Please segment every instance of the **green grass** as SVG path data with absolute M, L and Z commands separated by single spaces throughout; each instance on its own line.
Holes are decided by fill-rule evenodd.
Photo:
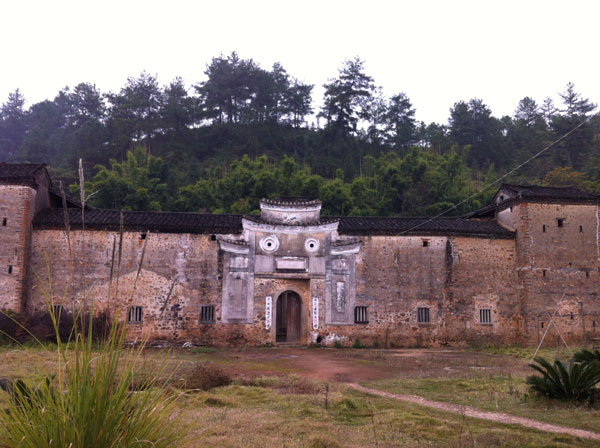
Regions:
M 536 349 L 536 347 L 511 346 L 507 347 L 485 346 L 486 347 L 470 348 L 469 350 L 474 352 L 505 356 L 510 356 L 528 360 L 532 359 Z M 536 357 L 543 357 L 547 359 L 554 359 L 557 357 L 561 359 L 567 359 L 571 357 L 571 354 L 583 348 L 579 346 L 569 347 L 571 351 L 570 353 L 565 346 L 561 345 L 558 349 L 555 347 L 542 347 L 537 353 Z
M 524 378 L 504 375 L 482 376 L 467 378 L 441 378 L 381 380 L 363 383 L 365 386 L 398 394 L 415 394 L 429 399 L 451 403 L 471 406 L 479 409 L 525 417 L 549 423 L 600 432 L 600 410 L 590 408 L 586 405 L 577 405 L 544 398 L 532 393 L 524 382 Z
M 187 396 L 177 404 L 181 411 L 181 417 L 184 423 L 193 423 L 190 438 L 185 447 L 217 446 L 222 447 L 262 447 L 266 446 L 307 447 L 357 447 L 374 446 L 385 447 L 462 447 L 466 446 L 527 447 L 588 447 L 597 446 L 597 442 L 584 440 L 562 435 L 550 434 L 516 426 L 496 424 L 428 409 L 394 400 L 372 397 L 341 387 L 332 390 L 331 401 L 326 408 L 323 394 L 282 394 L 273 389 L 261 387 L 231 386 Z
M 541 432 L 517 426 L 503 425 L 438 411 L 399 401 L 366 395 L 339 385 L 307 379 L 282 351 L 265 349 L 174 350 L 170 352 L 148 349 L 140 354 L 146 370 L 152 372 L 162 367 L 174 377 L 168 393 L 178 394 L 180 390 L 171 387 L 184 383 L 178 379 L 191 371 L 197 363 L 213 363 L 234 375 L 234 385 L 206 391 L 185 393 L 173 404 L 168 424 L 175 427 L 189 427 L 190 435 L 177 446 L 186 448 L 210 446 L 229 447 L 355 447 L 372 446 L 387 447 L 404 446 L 408 447 L 519 446 L 540 447 L 597 446 L 597 442 Z M 386 368 L 397 376 L 411 376 L 365 382 L 367 386 L 396 393 L 410 393 L 441 401 L 470 405 L 481 409 L 523 416 L 560 425 L 600 431 L 600 411 L 533 398 L 523 379 L 528 374 L 527 359 L 507 354 L 490 354 L 485 351 L 428 352 L 414 351 L 415 357 L 404 356 L 413 352 L 403 351 L 403 357 L 392 351 L 314 349 L 321 355 L 338 362 L 376 371 Z M 15 351 L 15 347 L 0 347 L 0 376 L 23 377 L 41 379 L 55 368 L 54 352 L 33 347 Z

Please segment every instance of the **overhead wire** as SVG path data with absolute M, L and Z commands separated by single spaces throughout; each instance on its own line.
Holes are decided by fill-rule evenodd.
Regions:
M 600 111 L 591 115 L 581 122 L 576 126 L 532 156 L 508 172 L 483 187 L 463 200 L 444 211 L 402 232 L 398 235 L 403 235 L 421 227 L 428 223 L 433 221 L 438 218 L 459 207 L 482 193 L 494 185 L 500 182 L 550 149 L 588 122 L 596 116 L 600 115 Z

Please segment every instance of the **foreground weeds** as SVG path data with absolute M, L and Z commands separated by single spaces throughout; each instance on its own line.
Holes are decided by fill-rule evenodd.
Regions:
M 527 360 L 486 354 L 435 352 L 436 357 L 425 351 L 315 350 L 244 349 L 235 350 L 221 349 L 215 351 L 175 349 L 169 353 L 147 348 L 141 352 L 125 350 L 121 362 L 138 359 L 134 375 L 144 383 L 151 374 L 162 376 L 150 389 L 139 388 L 133 395 L 142 395 L 149 391 L 160 390 L 168 413 L 166 423 L 157 423 L 158 427 L 189 428 L 188 436 L 169 445 L 178 448 L 215 447 L 397 447 L 597 447 L 597 442 L 556 434 L 544 433 L 526 428 L 473 419 L 391 399 L 366 395 L 334 382 L 308 376 L 307 368 L 319 362 L 331 371 L 335 362 L 356 367 L 358 372 L 378 371 L 389 367 L 394 376 L 369 381 L 369 386 L 398 393 L 414 393 L 430 398 L 528 417 L 569 426 L 598 430 L 599 414 L 594 410 L 571 407 L 553 407 L 551 402 L 530 396 L 522 378 L 528 373 Z M 42 383 L 48 374 L 55 374 L 55 352 L 35 348 L 26 353 L 13 347 L 0 348 L 0 377 L 16 371 L 31 384 Z M 222 373 L 232 382 L 227 386 L 215 384 L 207 390 L 190 389 L 187 381 L 199 365 L 203 371 Z M 177 400 L 168 400 L 174 393 L 179 394 Z M 69 360 L 75 355 L 71 346 Z M 96 349 L 93 358 L 102 353 Z M 311 362 L 298 363 L 302 358 Z
M 35 375 L 16 380 L 5 380 L 5 391 L 1 396 L 5 409 L 0 410 L 0 446 L 7 448 L 17 447 L 26 448 L 61 447 L 81 448 L 94 447 L 132 447 L 151 446 L 156 448 L 177 446 L 180 434 L 172 423 L 175 395 L 169 391 L 159 371 L 152 375 L 141 374 L 143 346 L 133 349 L 123 349 L 125 331 L 118 325 L 114 323 L 107 338 L 94 349 L 91 325 L 86 332 L 75 329 L 70 343 L 61 343 L 60 337 L 53 353 L 46 352 L 46 356 L 53 356 L 53 363 L 43 364 L 43 379 Z M 12 349 L 5 354 L 28 358 L 29 372 L 35 372 L 35 362 L 47 348 L 41 345 L 37 351 L 25 347 Z

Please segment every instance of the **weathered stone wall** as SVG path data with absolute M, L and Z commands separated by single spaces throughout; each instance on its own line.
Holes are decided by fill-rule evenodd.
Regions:
M 108 309 L 113 317 L 119 310 L 122 320 L 126 319 L 126 313 L 129 306 L 144 306 L 144 325 L 129 324 L 131 338 L 167 339 L 174 341 L 187 340 L 194 335 L 203 333 L 199 329 L 199 312 L 202 305 L 215 305 L 216 316 L 220 318 L 221 280 L 218 245 L 209 235 L 171 234 L 146 234 L 146 239 L 142 239 L 142 233 L 124 231 L 121 261 L 119 267 L 119 232 L 71 230 L 72 260 L 69 254 L 66 232 L 58 230 L 35 230 L 33 238 L 34 250 L 31 257 L 31 284 L 29 306 L 31 311 L 48 309 L 42 287 L 48 292 L 48 266 L 52 283 L 52 301 L 73 309 L 94 300 L 97 311 Z M 138 274 L 144 243 L 146 247 L 142 267 Z
M 461 345 L 467 343 L 536 343 L 541 326 L 558 307 L 557 322 L 567 340 L 582 340 L 581 301 L 585 310 L 588 338 L 594 337 L 600 325 L 599 281 L 598 207 L 589 205 L 559 205 L 522 203 L 504 211 L 501 218 L 504 224 L 517 230 L 517 239 L 503 239 L 448 236 L 363 236 L 359 252 L 352 255 L 356 278 L 346 283 L 353 300 L 347 306 L 367 306 L 369 323 L 329 323 L 326 310 L 332 305 L 337 254 L 320 264 L 321 269 L 298 272 L 283 272 L 265 268 L 275 264 L 267 258 L 303 255 L 306 237 L 315 237 L 324 249 L 329 244 L 322 235 L 281 236 L 281 248 L 273 254 L 264 254 L 256 241 L 251 240 L 249 257 L 260 256 L 266 260 L 232 266 L 229 254 L 220 249 L 218 239 L 207 235 L 175 234 L 147 234 L 145 239 L 137 232 L 124 232 L 120 268 L 118 231 L 71 231 L 71 259 L 65 231 L 36 229 L 32 238 L 34 249 L 30 257 L 28 308 L 32 311 L 47 309 L 42 286 L 47 285 L 47 253 L 53 287 L 52 300 L 70 308 L 81 305 L 94 298 L 98 310 L 107 308 L 113 316 L 119 310 L 124 321 L 129 306 L 144 306 L 144 323 L 128 325 L 131 338 L 218 345 L 271 344 L 275 342 L 277 298 L 285 291 L 295 291 L 301 298 L 301 344 L 319 341 L 330 344 L 337 341 L 350 345 L 357 339 L 366 344 L 409 346 Z M 222 323 L 223 283 L 226 273 L 253 270 L 248 322 Z M 23 231 L 12 218 L 8 221 L 18 229 L 5 233 L 2 241 L 21 247 Z M 215 322 L 200 323 L 200 309 L 206 305 L 215 305 Z M 18 203 L 32 203 L 34 190 L 17 186 L 10 196 L 24 195 Z M 421 307 L 429 309 L 429 323 L 419 323 L 416 310 Z M 266 326 L 266 297 L 271 297 L 271 327 Z M 318 302 L 317 328 L 313 328 L 314 300 Z M 490 322 L 481 322 L 481 309 L 490 311 Z M 323 254 L 320 249 L 305 256 L 319 261 Z M 146 247 L 142 269 L 137 272 L 145 243 Z M 19 284 L 15 275 L 10 281 L 15 289 Z
M 107 309 L 114 317 L 119 310 L 124 321 L 129 306 L 143 306 L 144 323 L 128 325 L 130 338 L 222 345 L 270 344 L 275 342 L 276 303 L 280 293 L 295 290 L 301 297 L 301 344 L 340 341 L 348 345 L 358 338 L 365 342 L 402 346 L 452 344 L 464 343 L 466 335 L 500 337 L 507 339 L 518 337 L 519 320 L 512 315 L 518 310 L 514 288 L 514 241 L 475 238 L 417 237 L 363 237 L 363 245 L 356 262 L 356 306 L 368 306 L 369 324 L 332 325 L 326 322 L 326 275 L 282 273 L 256 275 L 251 323 L 223 324 L 221 320 L 223 265 L 224 255 L 209 235 L 147 234 L 145 241 L 137 232 L 124 232 L 121 261 L 119 269 L 119 232 L 93 231 L 71 231 L 73 262 L 70 258 L 66 232 L 57 230 L 36 230 L 32 241 L 36 248 L 31 257 L 31 288 L 29 304 L 31 310 L 45 310 L 47 306 L 43 289 L 48 290 L 46 254 L 48 258 L 53 288 L 52 301 L 73 309 L 94 299 L 97 310 Z M 481 305 L 494 310 L 493 325 L 477 325 L 477 310 Z M 215 323 L 199 323 L 201 305 L 215 305 Z M 417 307 L 429 307 L 430 323 L 417 323 Z M 266 329 L 266 297 L 271 297 L 271 327 Z M 313 328 L 314 299 L 318 301 L 318 328 Z M 145 243 L 146 248 L 139 276 L 138 269 Z
M 448 265 L 448 275 L 446 283 L 445 324 L 445 336 L 454 343 L 481 344 L 494 343 L 511 344 L 520 343 L 522 338 L 521 306 L 519 292 L 521 288 L 516 272 L 516 254 L 515 241 L 510 239 L 496 239 L 453 237 L 449 242 L 447 255 Z M 491 309 L 491 324 L 480 323 L 480 309 Z
M 522 300 L 525 337 L 528 343 L 535 344 L 545 331 L 552 315 L 563 337 L 568 341 L 581 343 L 583 338 L 583 323 L 581 319 L 582 308 L 586 316 L 585 326 L 588 338 L 599 337 L 600 313 L 599 293 L 600 265 L 598 234 L 600 224 L 598 205 L 577 205 L 534 203 L 523 203 L 513 208 L 512 219 L 517 230 L 517 244 L 519 255 L 517 265 L 519 276 L 524 287 Z M 554 344 L 557 336 L 555 329 L 550 329 L 550 336 L 546 342 Z M 559 228 L 559 219 L 563 220 Z
M 466 238 L 456 237 L 376 237 L 363 238 L 363 247 L 357 258 L 357 306 L 368 306 L 369 324 L 329 325 L 325 330 L 328 340 L 340 339 L 347 344 L 358 338 L 369 344 L 409 346 L 457 344 L 497 341 L 517 343 L 521 335 L 520 328 L 518 286 L 515 271 L 515 241 L 508 239 Z M 479 324 L 479 308 L 492 309 L 492 324 Z M 429 308 L 430 323 L 419 323 L 417 313 L 418 307 Z
M 32 227 L 31 223 L 35 209 L 36 197 L 36 190 L 28 186 L 12 185 L 0 185 L 0 309 L 20 312 L 24 311 L 24 291 L 26 287 L 28 260 L 30 252 Z

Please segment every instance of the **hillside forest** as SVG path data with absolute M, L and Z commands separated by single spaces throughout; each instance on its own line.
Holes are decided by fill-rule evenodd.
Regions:
M 102 92 L 91 82 L 61 89 L 53 99 L 26 106 L 26 96 L 19 90 L 10 93 L 0 108 L 0 162 L 47 162 L 53 178 L 71 186 L 71 193 L 77 193 L 78 160 L 82 158 L 90 205 L 112 209 L 231 213 L 254 213 L 261 197 L 296 196 L 322 199 L 324 214 L 341 215 L 459 215 L 488 203 L 499 183 L 471 197 L 507 172 L 506 182 L 560 186 L 572 185 L 600 194 L 600 120 L 594 104 L 569 83 L 559 92 L 560 104 L 548 98 L 540 104 L 528 96 L 519 101 L 512 116 L 496 117 L 481 98 L 459 100 L 450 107 L 447 124 L 417 122 L 411 100 L 403 91 L 387 97 L 366 70 L 360 57 L 344 61 L 335 77 L 326 80 L 320 108 L 314 105 L 313 86 L 300 81 L 276 62 L 269 70 L 234 53 L 213 58 L 206 66 L 203 80 L 188 86 L 180 77 L 163 86 L 148 72 L 130 78 L 118 92 Z M 567 136 L 537 157 L 533 156 L 572 130 Z

